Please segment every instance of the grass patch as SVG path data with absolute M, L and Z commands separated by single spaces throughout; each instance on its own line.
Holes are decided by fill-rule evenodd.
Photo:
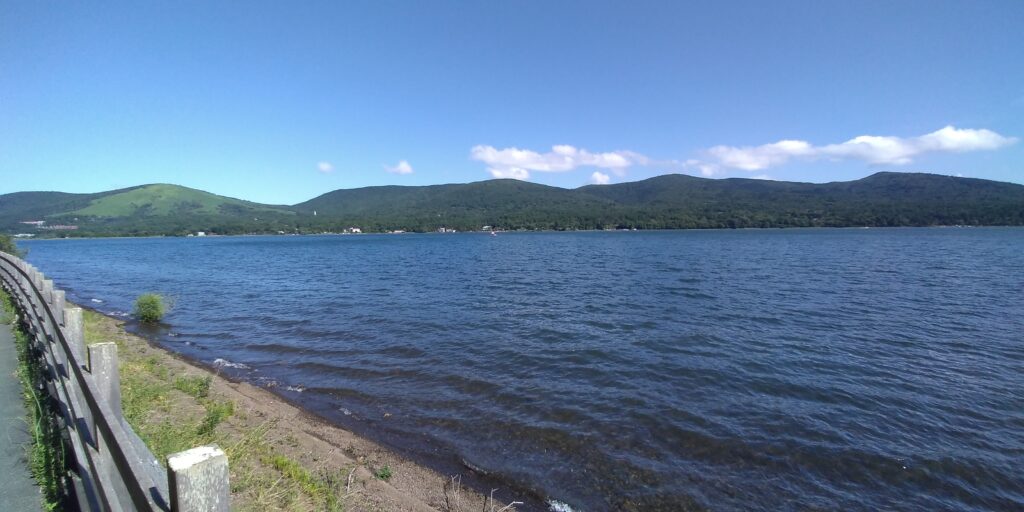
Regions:
M 206 414 L 196 431 L 197 435 L 204 438 L 211 437 L 217 426 L 227 418 L 234 414 L 234 403 L 230 401 L 219 401 L 210 400 L 203 402 L 206 409 Z
M 275 469 L 281 472 L 284 477 L 294 482 L 309 496 L 317 500 L 324 510 L 333 511 L 338 511 L 342 510 L 339 498 L 343 493 L 344 483 L 344 477 L 339 473 L 328 472 L 324 471 L 317 474 L 312 473 L 299 463 L 285 456 L 277 454 L 269 457 L 269 464 Z
M 173 384 L 174 388 L 196 399 L 204 399 L 208 397 L 211 383 L 212 383 L 212 376 L 207 376 L 203 377 L 199 376 L 184 376 L 182 377 L 176 377 Z
M 7 325 L 13 323 L 17 313 L 12 299 L 8 293 L 0 287 L 0 324 Z
M 43 366 L 39 359 L 40 354 L 33 346 L 27 333 L 21 325 L 14 325 L 15 344 L 19 362 L 17 373 L 22 385 L 23 399 L 28 413 L 27 417 L 31 438 L 27 451 L 30 472 L 40 487 L 42 496 L 42 503 L 44 510 L 60 510 L 63 504 L 66 469 L 66 452 L 56 418 L 58 413 L 58 409 L 53 399 L 46 393 L 41 391 L 45 378 Z M 4 324 L 11 324 L 16 316 L 16 309 L 10 296 L 0 288 L 0 302 L 2 302 L 2 320 Z

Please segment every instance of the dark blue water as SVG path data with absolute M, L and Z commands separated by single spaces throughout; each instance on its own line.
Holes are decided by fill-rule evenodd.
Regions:
M 452 472 L 475 466 L 505 487 L 535 492 L 531 507 L 553 499 L 579 510 L 878 510 L 1024 510 L 1024 229 L 894 229 L 574 233 L 477 235 L 393 235 L 43 241 L 28 242 L 29 258 L 79 302 L 107 312 L 127 312 L 135 295 L 155 290 L 177 299 L 159 339 L 171 349 L 278 392 L 326 417 Z

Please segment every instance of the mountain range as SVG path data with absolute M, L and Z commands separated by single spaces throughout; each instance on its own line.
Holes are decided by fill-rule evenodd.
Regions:
M 37 236 L 124 236 L 183 235 L 199 231 L 218 234 L 338 232 L 356 226 L 363 232 L 460 230 L 478 230 L 485 226 L 506 230 L 529 229 L 563 230 L 632 228 L 643 229 L 704 228 L 983 225 L 1024 225 L 1024 185 L 930 174 L 881 172 L 859 180 L 818 184 L 745 179 L 710 179 L 674 174 L 633 182 L 566 189 L 515 180 L 491 180 L 471 183 L 422 186 L 382 186 L 336 190 L 295 205 L 268 205 L 221 196 L 177 185 L 153 184 L 89 194 L 54 192 L 20 192 L 0 195 L 0 232 L 33 234 Z

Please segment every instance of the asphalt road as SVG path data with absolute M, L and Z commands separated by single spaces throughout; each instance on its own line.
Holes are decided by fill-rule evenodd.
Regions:
M 17 354 L 10 325 L 0 324 L 0 508 L 7 510 L 28 511 L 41 509 L 40 492 L 29 472 L 26 451 L 29 440 L 27 413 L 22 399 L 21 386 L 16 374 Z

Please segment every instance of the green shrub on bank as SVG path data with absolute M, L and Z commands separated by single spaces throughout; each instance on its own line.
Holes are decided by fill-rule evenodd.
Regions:
M 18 248 L 13 239 L 8 235 L 4 234 L 0 234 L 0 252 L 4 252 L 12 255 L 20 257 L 24 257 L 24 252 Z
M 384 465 L 384 466 L 380 468 L 374 472 L 374 476 L 379 479 L 387 481 L 392 477 L 392 470 L 388 465 Z
M 161 321 L 166 311 L 166 307 L 162 296 L 155 293 L 145 293 L 137 298 L 135 305 L 135 315 L 142 323 L 156 323 Z

